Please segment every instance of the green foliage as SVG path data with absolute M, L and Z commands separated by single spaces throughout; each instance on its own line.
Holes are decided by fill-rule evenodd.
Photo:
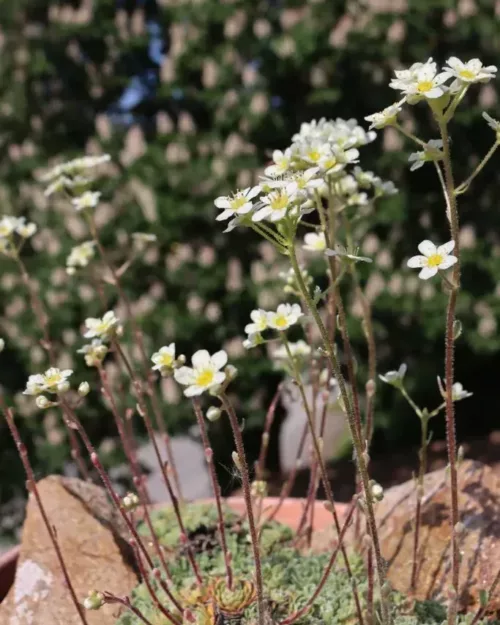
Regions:
M 305 605 L 317 587 L 330 557 L 329 553 L 317 553 L 301 552 L 291 544 L 293 535 L 289 529 L 274 522 L 263 533 L 271 531 L 277 539 L 273 547 L 263 551 L 262 567 L 266 602 L 272 614 L 273 622 L 278 622 Z M 312 609 L 297 621 L 297 625 L 330 625 L 354 622 L 356 617 L 351 582 L 339 562 L 333 569 Z M 440 625 L 445 622 L 446 612 L 445 607 L 435 602 L 410 602 L 398 593 L 392 593 L 393 625 Z M 247 532 L 237 523 L 228 534 L 230 548 L 235 579 L 253 580 L 254 564 Z M 215 533 L 215 509 L 209 510 L 207 505 L 194 504 L 185 507 L 185 521 L 189 524 L 192 540 L 196 535 L 213 537 Z M 174 581 L 170 589 L 175 589 L 182 597 L 184 592 L 190 593 L 195 581 L 187 559 L 181 554 L 178 542 L 168 564 Z M 211 543 L 209 549 L 196 553 L 204 583 L 210 585 L 217 577 L 223 577 L 225 571 L 223 557 L 217 543 Z M 141 584 L 132 592 L 133 602 L 155 625 L 163 625 L 165 619 L 152 604 L 151 598 L 145 585 Z M 366 592 L 367 588 L 364 564 L 360 558 L 352 553 L 350 562 L 362 598 Z M 154 526 L 162 528 L 167 517 L 174 523 L 170 509 L 154 512 Z M 125 612 L 118 621 L 118 625 L 139 625 L 140 621 L 132 614 Z M 256 623 L 256 607 L 253 603 L 245 612 L 242 623 Z M 172 548 L 175 529 L 161 535 L 164 544 Z M 161 601 L 172 610 L 172 606 L 159 586 L 154 586 Z M 207 541 L 194 540 L 193 545 L 208 545 Z M 194 525 L 195 519 L 199 520 L 200 525 L 197 531 Z
M 148 37 L 140 11 L 117 10 L 115 0 L 95 2 L 90 15 L 70 16 L 78 4 L 46 0 L 2 0 L 2 32 L 4 39 L 0 61 L 0 192 L 2 212 L 28 216 L 42 231 L 23 255 L 31 275 L 37 281 L 51 317 L 51 333 L 58 346 L 73 350 L 81 345 L 77 333 L 84 317 L 104 312 L 96 300 L 86 302 L 85 278 L 64 276 L 63 267 L 71 245 L 67 230 L 82 240 L 68 207 L 43 199 L 32 177 L 58 155 L 69 158 L 97 145 L 120 165 L 102 189 L 105 201 L 113 201 L 113 210 L 103 215 L 105 244 L 120 248 L 119 261 L 135 230 L 155 232 L 159 240 L 158 262 L 151 256 L 133 265 L 124 278 L 125 289 L 133 301 L 146 291 L 149 304 L 137 318 L 149 339 L 148 352 L 173 340 L 186 355 L 201 347 L 214 351 L 240 338 L 249 313 L 257 301 L 259 244 L 253 235 L 236 231 L 228 238 L 214 218 L 213 198 L 251 182 L 273 148 L 283 148 L 302 122 L 318 116 L 363 118 L 396 99 L 388 84 L 393 68 L 432 57 L 441 62 L 453 54 L 465 59 L 479 56 L 487 64 L 496 62 L 496 18 L 492 1 L 477 0 L 475 14 L 463 15 L 447 0 L 408 0 L 406 12 L 377 10 L 369 3 L 310 0 L 145 3 L 146 17 L 158 20 L 166 51 L 160 70 L 147 56 Z M 380 372 L 408 361 L 412 394 L 421 406 L 437 403 L 436 375 L 441 373 L 444 294 L 434 295 L 402 266 L 404 260 L 415 253 L 417 243 L 426 237 L 443 241 L 447 236 L 441 192 L 430 166 L 409 175 L 406 159 L 411 147 L 397 145 L 383 153 L 381 140 L 370 146 L 363 166 L 396 183 L 401 194 L 380 204 L 370 242 L 378 268 L 372 285 Z M 473 426 L 467 424 L 459 407 L 459 436 L 490 427 L 491 415 L 500 410 L 500 397 L 496 391 L 500 335 L 495 331 L 500 315 L 497 281 L 500 270 L 495 203 L 500 188 L 490 166 L 460 200 L 461 218 L 469 244 L 463 247 L 463 287 L 457 311 L 465 331 L 457 344 L 457 375 L 476 394 L 467 407 L 474 415 Z M 10 261 L 0 259 L 1 334 L 6 340 L 0 381 L 25 419 L 22 435 L 43 472 L 60 470 L 67 455 L 65 432 L 50 411 L 41 418 L 20 394 L 27 376 L 45 365 L 38 343 L 40 338 L 25 291 Z M 261 424 L 265 406 L 279 378 L 257 350 L 230 358 L 240 371 L 238 382 L 239 412 L 250 429 Z M 481 120 L 474 89 L 458 112 L 454 140 L 457 180 L 461 182 L 492 143 L 491 131 Z M 377 424 L 386 438 L 399 442 L 417 435 L 419 425 L 397 395 L 384 388 L 378 395 Z M 161 77 L 157 88 L 131 112 L 132 125 L 110 112 L 131 79 L 147 70 Z M 21 490 L 24 478 L 13 462 L 15 453 L 4 426 L 0 422 L 0 501 L 7 501 Z M 89 397 L 85 425 L 94 441 L 108 441 L 116 433 L 96 394 Z M 172 432 L 193 423 L 189 406 L 174 399 L 165 401 L 165 421 Z M 360 321 L 350 315 L 350 331 L 358 356 L 360 379 L 365 380 L 365 348 Z M 275 273 L 275 259 L 262 266 L 266 285 Z M 421 111 L 414 109 L 421 128 L 431 128 Z M 73 365 L 83 380 L 83 363 L 74 359 Z M 219 462 L 228 453 L 214 442 Z M 490 101 L 486 85 L 479 95 L 484 103 Z M 228 278 L 241 271 L 241 280 Z

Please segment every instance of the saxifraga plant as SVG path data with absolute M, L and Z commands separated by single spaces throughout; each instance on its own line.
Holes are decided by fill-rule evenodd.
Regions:
M 397 72 L 390 86 L 401 92 L 401 100 L 367 118 L 372 127 L 367 132 L 353 119 L 304 123 L 286 150 L 277 152 L 256 185 L 215 200 L 219 221 L 229 220 L 228 233 L 236 227 L 251 228 L 290 262 L 285 291 L 292 299 L 273 310 L 255 309 L 245 330 L 247 350 L 268 343 L 274 356 L 299 391 L 307 419 L 306 434 L 311 443 L 311 475 L 306 503 L 296 533 L 273 521 L 290 489 L 294 473 L 285 484 L 276 507 L 265 505 L 266 486 L 264 469 L 270 430 L 279 393 L 270 407 L 262 440 L 262 452 L 255 467 L 249 466 L 243 445 L 242 428 L 235 411 L 236 371 L 225 352 L 196 351 L 187 367 L 185 356 L 176 352 L 175 342 L 160 348 L 148 362 L 143 335 L 120 283 L 129 263 L 117 268 L 101 240 L 94 212 L 101 199 L 91 172 L 110 161 L 107 156 L 81 158 L 55 167 L 46 175 L 48 196 L 59 193 L 66 197 L 88 226 L 89 240 L 74 249 L 67 263 L 69 273 L 89 279 L 104 311 L 112 294 L 121 313 L 109 309 L 102 317 L 85 319 L 84 337 L 90 341 L 79 350 L 88 366 L 96 369 L 101 392 L 115 420 L 137 492 L 119 497 L 77 413 L 91 387 L 87 381 L 71 389 L 72 370 L 58 368 L 60 355 L 54 353 L 45 311 L 21 259 L 22 244 L 36 231 L 36 225 L 8 215 L 0 221 L 1 251 L 16 263 L 32 302 L 52 367 L 43 373 L 30 376 L 24 394 L 34 396 L 38 409 L 58 408 L 71 436 L 73 459 L 86 480 L 98 475 L 125 522 L 143 583 L 129 596 L 119 597 L 101 589 L 92 590 L 82 603 L 73 590 L 56 536 L 45 513 L 29 461 L 10 408 L 5 408 L 6 418 L 55 549 L 81 623 L 87 623 L 84 609 L 98 609 L 106 603 L 120 603 L 125 609 L 120 625 L 240 622 L 267 624 L 356 622 L 360 624 L 442 622 L 454 625 L 459 621 L 460 571 L 459 535 L 465 530 L 459 519 L 454 403 L 471 395 L 453 378 L 454 344 L 462 329 L 455 313 L 460 284 L 459 216 L 458 199 L 494 154 L 500 142 L 500 122 L 484 115 L 495 134 L 493 146 L 464 183 L 454 184 L 448 126 L 469 87 L 493 79 L 497 68 L 484 66 L 477 58 L 465 63 L 452 57 L 441 72 L 432 59 Z M 444 410 L 447 428 L 451 522 L 450 575 L 446 605 L 413 603 L 391 589 L 380 545 L 375 509 L 384 492 L 369 476 L 369 450 L 372 433 L 377 371 L 376 350 L 369 303 L 357 265 L 372 261 L 358 254 L 358 245 L 369 228 L 374 204 L 379 198 L 396 192 L 395 186 L 358 167 L 359 149 L 376 138 L 373 128 L 393 127 L 421 148 L 409 158 L 413 168 L 431 162 L 441 182 L 451 239 L 439 247 L 427 240 L 419 244 L 421 255 L 408 259 L 408 267 L 420 268 L 420 279 L 439 277 L 449 299 L 445 319 L 445 363 L 443 381 L 437 378 L 444 402 L 433 410 L 418 407 L 405 388 L 406 366 L 378 377 L 400 390 L 422 422 L 421 468 L 416 483 L 416 508 L 410 597 L 415 588 L 429 420 Z M 154 428 L 161 423 L 153 373 L 176 380 L 192 403 L 203 443 L 214 495 L 211 507 L 186 504 L 165 433 L 168 462 L 163 464 Z M 338 515 L 323 456 L 323 434 L 329 406 L 334 399 L 340 404 L 349 426 L 357 472 L 357 492 L 345 516 Z M 246 513 L 241 519 L 225 507 L 217 480 L 205 419 L 215 421 L 226 415 L 234 440 L 233 462 L 241 480 Z M 148 494 L 136 455 L 132 411 L 140 414 L 152 442 L 172 503 L 166 511 L 150 512 Z M 353 282 L 360 301 L 368 350 L 368 376 L 361 393 L 341 289 L 346 280 Z M 320 481 L 326 494 L 325 508 L 331 513 L 337 541 L 330 554 L 310 553 L 315 498 Z M 407 105 L 427 104 L 440 138 L 423 141 L 398 121 Z M 299 259 L 298 248 L 325 257 L 326 281 L 317 285 Z M 500 580 L 500 570 L 476 614 L 466 616 L 468 624 L 480 621 Z M 346 531 L 352 523 L 363 548 L 361 555 L 346 547 Z M 132 332 L 137 353 L 123 348 L 123 332 Z M 111 377 L 104 361 L 111 358 L 124 375 Z M 290 342 L 290 336 L 302 325 L 306 341 Z M 154 234 L 136 234 L 139 244 L 154 244 Z M 129 388 L 135 404 L 133 410 L 124 399 L 123 388 Z M 209 396 L 211 406 L 203 407 L 201 395 Z M 142 513 L 139 525 L 133 512 L 138 507 Z M 79 447 L 83 444 L 91 466 Z M 333 569 L 339 558 L 343 567 Z

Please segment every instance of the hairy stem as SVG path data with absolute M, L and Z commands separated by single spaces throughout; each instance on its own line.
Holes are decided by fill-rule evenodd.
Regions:
M 427 469 L 428 424 L 429 418 L 425 413 L 420 417 L 421 421 L 421 445 L 419 453 L 419 471 L 417 483 L 416 496 L 415 530 L 414 532 L 413 549 L 412 568 L 410 586 L 410 591 L 415 592 L 419 567 L 419 547 L 421 523 L 421 513 L 422 501 L 424 494 L 424 479 Z

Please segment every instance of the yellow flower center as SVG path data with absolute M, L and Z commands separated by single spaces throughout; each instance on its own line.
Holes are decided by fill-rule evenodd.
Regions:
M 209 386 L 213 382 L 214 376 L 214 371 L 210 369 L 205 369 L 198 372 L 196 379 L 196 385 L 203 387 Z
M 265 318 L 261 318 L 256 324 L 259 331 L 263 331 L 265 330 L 267 326 L 267 322 Z
M 427 262 L 428 267 L 433 267 L 431 268 L 438 267 L 443 261 L 443 256 L 439 254 L 434 254 L 430 256 L 429 255 Z
M 277 315 L 275 319 L 275 325 L 280 328 L 286 327 L 288 325 L 288 321 L 286 317 L 283 315 Z
M 171 366 L 173 362 L 173 358 L 171 354 L 167 353 L 161 355 L 159 364 L 162 366 L 166 367 L 170 367 Z
M 48 386 L 53 386 L 59 384 L 62 380 L 62 376 L 58 373 L 56 373 L 49 376 L 45 376 L 44 379 L 44 383 Z
M 464 70 L 459 71 L 459 76 L 462 78 L 467 79 L 469 80 L 474 78 L 475 77 L 475 73 L 472 71 L 468 69 L 464 69 Z
M 420 92 L 424 93 L 430 91 L 433 87 L 433 83 L 434 82 L 426 80 L 428 81 L 422 81 L 417 84 L 417 90 Z
M 7 226 L 3 225 L 5 226 L 0 226 L 0 236 L 9 236 L 11 233 L 11 228 Z
M 337 159 L 333 158 L 329 158 L 331 159 L 326 160 L 323 165 L 324 169 L 330 169 L 336 166 L 337 162 Z
M 230 202 L 232 210 L 237 211 L 241 209 L 246 203 L 247 201 L 245 197 L 241 196 L 237 196 Z
M 289 200 L 287 193 L 283 193 L 277 195 L 272 198 L 270 205 L 272 210 L 279 211 L 283 210 L 288 206 Z
M 317 150 L 312 150 L 308 152 L 308 159 L 314 162 L 320 161 L 319 160 L 321 156 L 319 151 Z
M 107 332 L 109 328 L 109 324 L 106 322 L 100 322 L 95 328 L 95 333 L 100 334 Z
M 288 167 L 288 165 L 289 163 L 287 158 L 281 158 L 283 159 L 279 159 L 276 164 L 277 164 L 278 168 L 282 170 L 286 170 Z

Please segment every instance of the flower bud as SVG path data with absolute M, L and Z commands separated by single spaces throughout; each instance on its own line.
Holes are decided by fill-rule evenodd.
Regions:
M 384 493 L 383 489 L 381 485 L 377 483 L 374 483 L 371 488 L 372 495 L 376 501 L 382 501 L 384 497 Z
M 239 455 L 238 454 L 236 451 L 233 451 L 232 454 L 232 459 L 235 465 L 239 471 L 242 471 L 242 468 Z
M 251 493 L 252 497 L 257 498 L 261 498 L 266 497 L 267 493 L 267 483 L 261 480 L 257 480 L 252 483 L 251 488 Z
M 5 342 L 3 338 L 0 338 L 0 352 L 2 352 L 4 350 L 5 346 Z
M 372 379 L 368 380 L 365 386 L 367 396 L 369 397 L 373 397 L 375 393 L 376 389 L 376 385 L 375 380 Z
M 38 395 L 35 400 L 36 406 L 40 409 L 45 409 L 51 406 L 53 404 L 52 403 L 48 398 L 43 395 Z
M 218 420 L 221 416 L 221 410 L 215 406 L 211 406 L 207 411 L 206 413 L 206 417 L 209 421 L 214 422 Z
M 90 386 L 88 382 L 84 381 L 79 385 L 78 389 L 78 393 L 81 397 L 85 397 L 90 391 Z
M 178 367 L 185 365 L 186 361 L 186 356 L 182 354 L 180 354 L 177 358 L 175 362 L 175 366 Z
M 225 373 L 229 381 L 230 380 L 234 380 L 237 376 L 238 372 L 237 368 L 233 365 L 227 365 L 224 370 Z
M 104 604 L 104 597 L 102 593 L 95 590 L 91 590 L 88 594 L 86 598 L 84 599 L 83 604 L 84 608 L 88 610 L 97 610 L 101 608 Z
M 122 500 L 122 504 L 125 510 L 130 511 L 134 510 L 140 504 L 138 496 L 134 493 L 131 493 L 131 492 L 124 496 Z

